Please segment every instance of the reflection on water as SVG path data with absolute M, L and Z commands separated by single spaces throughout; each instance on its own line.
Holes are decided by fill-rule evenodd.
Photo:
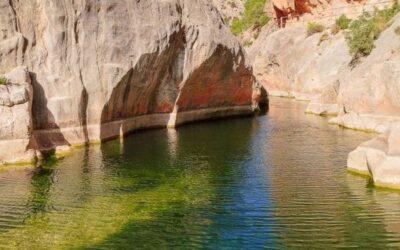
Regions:
M 100 146 L 79 150 L 60 161 L 47 162 L 37 169 L 8 168 L 0 171 L 0 248 L 27 249 L 122 249 L 143 248 L 147 249 L 170 248 L 242 249 L 311 249 L 341 247 L 345 248 L 356 247 L 364 249 L 384 249 L 400 247 L 400 193 L 372 188 L 364 178 L 348 174 L 345 169 L 346 155 L 362 141 L 367 140 L 371 135 L 342 129 L 328 124 L 325 118 L 304 115 L 305 104 L 285 99 L 272 99 L 269 115 L 263 117 L 236 119 L 190 125 L 174 130 L 156 130 L 137 133 L 121 141 L 113 141 Z

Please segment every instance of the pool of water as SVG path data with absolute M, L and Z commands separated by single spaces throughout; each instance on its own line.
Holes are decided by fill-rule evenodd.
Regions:
M 346 155 L 361 142 L 370 138 L 374 135 L 342 129 L 327 123 L 327 119 L 303 114 L 306 104 L 286 99 L 272 99 L 269 115 L 252 118 L 242 118 L 189 125 L 175 130 L 152 130 L 133 134 L 123 141 L 112 141 L 102 145 L 79 150 L 59 161 L 48 161 L 39 168 L 5 168 L 0 171 L 0 249 L 158 249 L 162 248 L 183 249 L 315 249 L 347 248 L 386 249 L 400 247 L 400 193 L 372 187 L 368 179 L 346 173 Z

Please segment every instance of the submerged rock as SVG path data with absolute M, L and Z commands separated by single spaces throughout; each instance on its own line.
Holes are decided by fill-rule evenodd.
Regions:
M 0 23 L 3 39 L 0 43 L 0 71 L 8 71 L 25 64 L 31 73 L 33 88 L 33 103 L 32 114 L 33 140 L 38 150 L 46 150 L 112 138 L 140 128 L 173 126 L 195 120 L 252 113 L 254 106 L 252 102 L 254 80 L 251 67 L 247 64 L 244 51 L 238 42 L 230 33 L 216 8 L 209 0 L 125 1 L 114 0 L 106 1 L 18 1 L 12 0 L 1 4 L 0 13 L 2 17 Z M 14 133 L 11 137 L 16 138 L 22 135 Z

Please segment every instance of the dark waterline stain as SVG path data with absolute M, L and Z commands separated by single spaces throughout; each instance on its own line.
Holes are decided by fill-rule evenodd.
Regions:
M 158 249 L 162 248 L 183 249 L 328 249 L 337 248 L 388 249 L 400 247 L 400 194 L 370 187 L 367 179 L 348 174 L 345 167 L 347 154 L 361 142 L 369 139 L 372 135 L 339 128 L 328 124 L 326 118 L 304 115 L 305 104 L 286 99 L 272 98 L 268 115 L 255 118 L 244 118 L 189 125 L 175 130 L 153 130 L 132 134 L 121 143 L 117 141 L 108 142 L 100 146 L 79 150 L 60 161 L 48 163 L 37 170 L 25 169 L 11 169 L 0 172 L 0 248 L 23 249 Z

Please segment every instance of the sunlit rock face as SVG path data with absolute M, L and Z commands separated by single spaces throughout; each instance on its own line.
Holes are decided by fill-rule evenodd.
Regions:
M 319 106 L 314 106 L 310 112 L 335 114 L 337 111 L 334 105 L 336 101 L 338 89 L 337 83 L 340 76 L 340 72 L 347 66 L 351 59 L 343 34 L 332 35 L 326 33 L 326 39 L 321 41 L 321 32 L 307 37 L 307 30 L 302 24 L 295 25 L 276 31 L 271 34 L 265 33 L 261 33 L 259 38 L 250 49 L 249 55 L 253 63 L 254 73 L 257 79 L 264 87 L 270 95 L 296 97 L 297 99 L 311 101 L 316 104 L 324 104 Z
M 344 126 L 359 129 L 372 130 L 378 132 L 384 132 L 388 127 L 391 122 L 400 121 L 400 84 L 399 80 L 400 72 L 400 53 L 399 49 L 400 43 L 399 36 L 395 34 L 395 30 L 400 24 L 400 17 L 399 15 L 394 18 L 392 23 L 380 36 L 375 42 L 375 47 L 371 54 L 354 67 L 350 68 L 343 72 L 340 81 L 340 89 L 338 97 L 338 102 L 341 112 L 339 117 L 332 121 Z
M 209 0 L 171 0 L 161 1 L 153 0 L 139 1 L 135 0 L 121 1 L 117 0 L 103 1 L 92 0 L 86 1 L 37 1 L 33 0 L 21 1 L 12 0 L 0 2 L 0 27 L 2 39 L 0 43 L 0 73 L 5 73 L 21 65 L 26 65 L 31 73 L 33 88 L 33 101 L 32 118 L 35 142 L 39 148 L 50 149 L 58 146 L 84 143 L 115 137 L 138 128 L 172 126 L 189 121 L 231 115 L 252 113 L 253 78 L 251 67 L 247 65 L 243 49 L 225 26 L 221 16 L 214 5 Z

